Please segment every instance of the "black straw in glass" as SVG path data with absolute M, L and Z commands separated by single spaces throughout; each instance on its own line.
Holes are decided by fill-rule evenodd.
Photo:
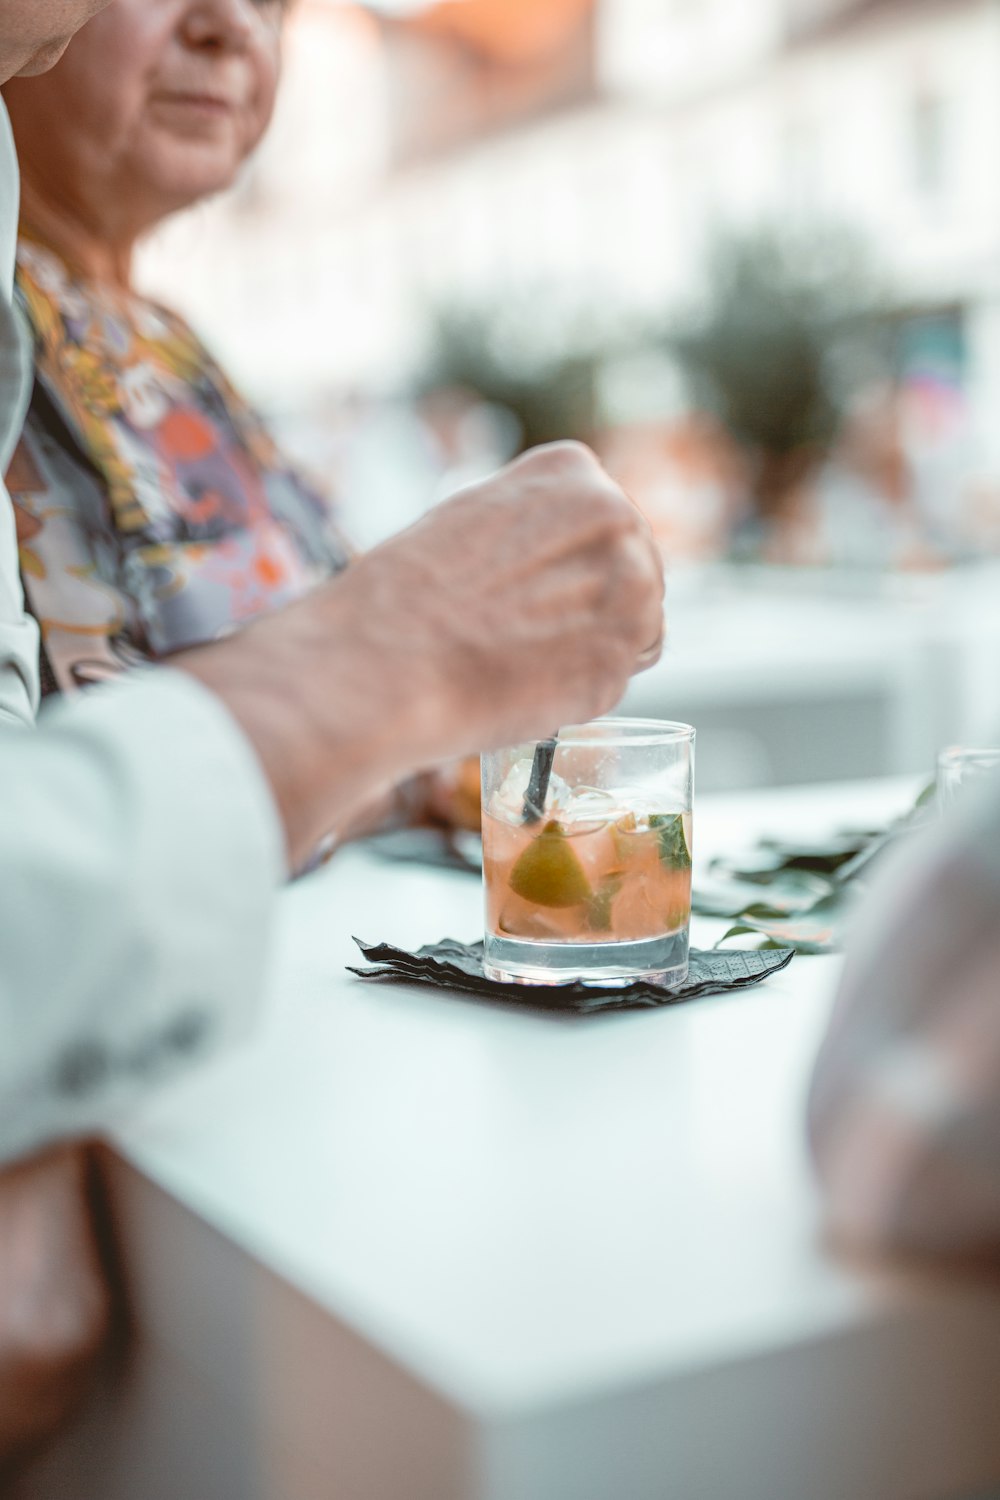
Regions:
M 523 821 L 527 823 L 539 822 L 543 816 L 557 747 L 557 737 L 541 741 L 535 750 L 529 782 L 525 797 L 523 812 Z

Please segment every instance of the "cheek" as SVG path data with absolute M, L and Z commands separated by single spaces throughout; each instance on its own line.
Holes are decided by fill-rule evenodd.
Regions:
M 60 132 L 65 140 L 75 141 L 78 148 L 102 154 L 113 152 L 134 128 L 140 110 L 141 90 L 125 69 L 117 71 L 118 82 L 114 90 L 107 89 L 108 61 L 96 60 L 93 66 L 79 66 L 80 59 L 72 58 L 72 49 L 67 60 L 72 59 L 74 66 L 65 77 L 60 77 Z
M 254 60 L 254 80 L 250 108 L 248 112 L 248 133 L 247 150 L 253 149 L 258 143 L 270 124 L 273 115 L 281 70 L 281 51 L 279 39 L 275 38 L 259 49 Z
M 146 81 L 164 47 L 164 8 L 149 4 L 149 0 L 116 0 L 87 26 L 70 49 L 63 63 L 67 100 L 75 97 L 75 116 L 89 119 L 91 132 L 112 139 L 123 130 L 132 130 L 141 111 Z M 114 87 L 109 88 L 108 79 L 114 79 Z
M 76 48 L 86 48 L 90 60 L 99 62 L 103 66 L 105 83 L 109 76 L 120 77 L 123 71 L 127 73 L 142 71 L 152 66 L 162 50 L 169 35 L 170 18 L 164 7 L 150 4 L 148 0 L 115 0 L 81 32 Z

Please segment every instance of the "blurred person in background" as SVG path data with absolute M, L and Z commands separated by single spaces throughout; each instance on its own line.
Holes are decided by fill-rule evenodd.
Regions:
M 246 1032 L 260 1003 L 277 895 L 285 878 L 331 830 L 343 828 L 405 776 L 493 745 L 522 741 L 610 709 L 637 665 L 658 655 L 663 623 L 661 568 L 641 517 L 583 448 L 561 445 L 529 455 L 305 595 L 226 639 L 177 654 L 163 667 L 51 704 L 31 728 L 39 696 L 37 631 L 22 605 L 12 509 L 0 483 L 0 774 L 7 789 L 0 845 L 0 1162 L 9 1168 L 0 1177 L 0 1485 L 8 1479 L 8 1464 L 50 1433 L 76 1400 L 104 1333 L 108 1305 L 92 1226 L 86 1163 L 80 1151 L 50 1146 L 97 1132 L 157 1082 Z M 13 453 L 31 392 L 31 368 L 12 298 L 19 180 L 6 112 L 0 104 L 0 473 Z M 102 8 L 102 0 L 0 0 L 0 82 L 55 64 L 74 31 Z M 187 14 L 203 28 L 207 58 L 240 56 L 257 26 L 277 27 L 278 6 L 265 0 L 155 0 L 148 18 Z M 68 182 L 66 200 L 48 201 L 55 223 L 78 206 Z M 109 54 L 101 65 L 109 80 L 119 67 Z M 68 366 L 78 363 L 69 340 L 62 346 Z M 218 418 L 222 391 L 207 402 Z
M 328 497 L 284 459 L 261 422 L 186 322 L 137 293 L 131 276 L 137 241 L 166 217 L 230 186 L 271 122 L 279 76 L 284 0 L 220 4 L 118 0 L 80 32 L 56 67 L 44 76 L 14 80 L 4 89 L 23 178 L 16 287 L 34 338 L 35 384 L 24 433 L 7 476 L 18 528 L 23 588 L 30 610 L 42 627 L 42 693 L 75 690 L 135 665 L 214 639 L 297 598 L 348 565 L 353 549 L 338 528 Z M 469 763 L 398 787 L 387 806 L 367 812 L 359 829 L 396 822 L 449 822 L 478 827 L 478 766 Z
M 26 427 L 7 480 L 17 519 L 26 599 L 42 626 L 46 688 L 67 690 L 211 639 L 297 598 L 346 565 L 352 553 L 323 496 L 277 452 L 266 431 L 189 326 L 136 291 L 131 277 L 137 240 L 168 216 L 230 186 L 271 120 L 279 74 L 283 0 L 250 4 L 117 0 L 79 34 L 47 75 L 13 80 L 4 91 L 22 172 L 17 290 L 34 338 L 35 386 Z
M 1000 786 L 993 779 L 952 823 L 934 831 L 924 850 L 908 842 L 895 872 L 870 899 L 854 933 L 840 992 L 818 1060 L 810 1098 L 810 1128 L 814 1155 L 826 1194 L 831 1230 L 839 1242 L 857 1251 L 995 1261 L 1000 1254 Z

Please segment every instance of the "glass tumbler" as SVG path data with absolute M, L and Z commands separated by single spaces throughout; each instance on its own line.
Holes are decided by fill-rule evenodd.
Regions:
M 959 746 L 947 749 L 939 755 L 937 766 L 937 791 L 942 810 L 946 810 L 964 796 L 971 786 L 980 784 L 984 779 L 1000 775 L 1000 748 L 968 748 Z
M 535 745 L 525 744 L 486 754 L 482 760 L 482 786 L 486 972 L 492 978 L 528 984 L 588 983 L 616 987 L 640 979 L 675 987 L 687 979 L 692 875 L 692 819 L 695 731 L 688 724 L 609 718 L 560 731 L 544 809 L 530 808 L 527 798 Z

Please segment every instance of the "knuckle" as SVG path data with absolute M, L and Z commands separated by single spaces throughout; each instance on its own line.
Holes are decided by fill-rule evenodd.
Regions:
M 600 508 L 610 529 L 623 540 L 630 538 L 635 533 L 635 520 L 637 514 L 625 495 L 617 486 L 606 479 L 599 488 L 595 487 L 593 498 L 595 506 Z
M 622 584 L 631 589 L 636 603 L 640 607 L 662 598 L 662 578 L 647 545 L 641 535 L 629 534 L 619 540 L 617 559 L 619 577 Z
M 607 476 L 604 476 L 602 491 L 609 526 L 621 544 L 634 545 L 640 552 L 648 552 L 652 546 L 651 534 L 645 519 L 623 489 Z
M 528 456 L 534 460 L 536 464 L 556 473 L 592 473 L 600 470 L 600 466 L 592 450 L 583 443 L 576 440 L 566 439 L 551 443 L 532 450 Z
M 642 550 L 645 555 L 651 558 L 656 551 L 652 531 L 646 518 L 624 491 L 619 491 L 622 503 L 622 525 L 625 532 Z
M 575 497 L 574 516 L 577 524 L 581 529 L 599 533 L 600 563 L 603 568 L 619 568 L 621 561 L 621 548 L 628 545 L 631 537 L 629 511 L 632 507 L 610 483 L 590 484 Z
M 543 447 L 540 451 L 549 455 L 553 460 L 568 463 L 577 463 L 584 462 L 589 466 L 597 466 L 597 460 L 592 450 L 584 443 L 575 439 L 560 439 Z

